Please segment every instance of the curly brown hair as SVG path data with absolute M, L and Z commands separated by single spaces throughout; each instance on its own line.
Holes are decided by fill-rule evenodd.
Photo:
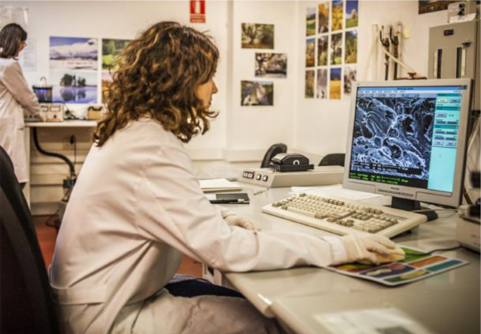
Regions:
M 104 119 L 100 121 L 94 133 L 93 139 L 97 146 L 101 146 L 118 130 L 122 129 L 131 121 L 147 116 L 158 121 L 164 129 L 171 132 L 185 143 L 200 132 L 204 134 L 210 127 L 209 119 L 218 116 L 215 112 L 210 111 L 196 95 L 196 89 L 201 85 L 208 82 L 215 74 L 219 57 L 219 51 L 208 36 L 192 28 L 183 26 L 176 22 L 160 22 L 150 27 L 125 47 L 119 58 L 119 68 L 113 75 L 113 81 L 104 93 L 107 109 L 107 113 Z

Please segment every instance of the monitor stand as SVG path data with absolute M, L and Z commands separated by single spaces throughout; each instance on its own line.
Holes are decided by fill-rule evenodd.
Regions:
M 431 221 L 437 219 L 438 219 L 438 214 L 433 210 L 425 207 L 421 207 L 420 202 L 415 200 L 404 199 L 402 198 L 392 197 L 392 202 L 391 207 L 394 208 L 407 211 L 424 210 L 420 212 L 416 212 L 416 213 L 424 215 L 427 217 L 427 221 Z

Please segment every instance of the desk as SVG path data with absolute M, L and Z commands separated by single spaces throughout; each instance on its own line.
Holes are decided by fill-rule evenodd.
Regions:
M 97 126 L 97 121 L 77 120 L 69 120 L 71 121 L 55 122 L 25 122 L 25 143 L 27 155 L 27 161 L 28 171 L 31 181 L 30 168 L 30 162 L 31 160 L 30 155 L 31 150 L 30 146 L 31 140 L 31 128 L 89 128 L 93 128 Z M 30 205 L 30 200 L 31 182 L 28 182 L 25 187 L 24 192 L 28 205 Z
M 236 273 L 229 273 L 225 275 L 230 284 L 244 294 L 255 307 L 267 317 L 277 318 L 299 333 L 327 333 L 326 329 L 314 318 L 315 314 L 391 306 L 401 310 L 435 333 L 480 333 L 480 258 L 478 253 L 462 248 L 457 250 L 443 253 L 447 255 L 469 261 L 469 265 L 409 284 L 393 288 L 380 285 L 376 283 L 349 277 L 318 268 L 308 267 L 266 272 Z M 428 250 L 451 247 L 457 244 L 454 239 L 457 215 L 451 213 L 440 213 L 441 218 L 435 221 L 425 223 L 418 227 L 416 232 L 393 238 L 396 243 Z M 256 219 L 260 224 L 263 230 L 302 231 L 317 235 L 324 235 L 329 233 L 261 213 L 262 206 L 288 196 L 288 189 L 272 189 L 260 195 L 251 195 L 251 205 L 237 205 L 232 207 L 237 213 Z M 388 197 L 379 201 L 388 203 Z

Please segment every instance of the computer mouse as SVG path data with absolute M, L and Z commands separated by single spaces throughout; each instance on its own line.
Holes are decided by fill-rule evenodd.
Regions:
M 388 255 L 383 255 L 379 253 L 374 253 L 377 257 L 380 264 L 394 262 L 404 260 L 405 256 L 405 253 L 403 249 L 397 246 L 393 249 L 392 249 L 390 254 Z M 371 264 L 372 262 L 368 260 L 364 260 L 359 262 L 366 264 Z

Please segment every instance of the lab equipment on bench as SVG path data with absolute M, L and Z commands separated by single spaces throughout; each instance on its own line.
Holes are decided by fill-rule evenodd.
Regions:
M 320 166 L 313 169 L 302 172 L 280 172 L 267 168 L 256 168 L 244 170 L 241 176 L 238 180 L 240 182 L 271 188 L 298 186 L 316 186 L 337 184 L 342 183 L 344 168 L 340 166 Z
M 323 166 L 315 167 L 309 163 L 309 159 L 301 154 L 293 153 L 280 153 L 272 158 L 268 168 L 256 168 L 244 170 L 238 181 L 269 188 L 299 186 L 310 186 L 329 185 L 341 183 L 344 170 L 342 166 Z

